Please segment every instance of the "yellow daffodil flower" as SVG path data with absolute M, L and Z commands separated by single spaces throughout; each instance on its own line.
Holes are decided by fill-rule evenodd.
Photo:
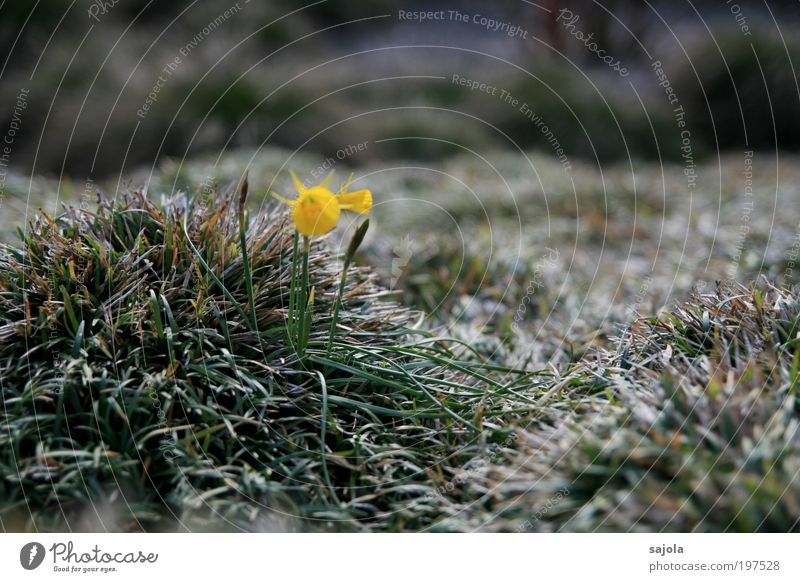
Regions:
M 352 175 L 336 194 L 329 190 L 329 185 L 333 177 L 333 171 L 318 186 L 305 187 L 293 171 L 290 171 L 294 185 L 298 192 L 298 197 L 294 200 L 289 200 L 275 193 L 271 194 L 277 199 L 289 205 L 292 209 L 292 218 L 297 230 L 304 236 L 320 236 L 332 231 L 338 222 L 341 210 L 347 210 L 366 215 L 372 207 L 372 196 L 370 191 L 365 189 L 352 192 L 347 192 L 352 179 Z
M 372 196 L 370 191 L 366 189 L 359 190 L 352 192 L 347 192 L 352 180 L 352 173 L 347 182 L 341 186 L 337 198 L 339 202 L 340 208 L 352 211 L 361 214 L 368 214 L 372 206 Z

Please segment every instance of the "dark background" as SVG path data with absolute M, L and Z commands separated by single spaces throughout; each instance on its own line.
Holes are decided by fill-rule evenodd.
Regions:
M 123 0 L 90 17 L 88 11 L 102 2 L 6 1 L 0 9 L 0 47 L 4 56 L 0 88 L 0 120 L 7 127 L 20 89 L 30 89 L 22 127 L 14 142 L 12 167 L 21 172 L 101 178 L 163 159 L 232 148 L 278 146 L 329 155 L 348 144 L 385 138 L 423 135 L 433 140 L 396 140 L 379 150 L 401 158 L 428 159 L 458 150 L 450 141 L 472 149 L 520 147 L 552 151 L 540 131 L 502 100 L 452 84 L 453 73 L 501 87 L 528 104 L 544 119 L 571 158 L 680 160 L 680 140 L 670 106 L 649 64 L 660 59 L 685 110 L 697 160 L 723 150 L 797 148 L 800 138 L 799 94 L 794 64 L 800 62 L 797 1 L 746 2 L 706 1 L 609 1 L 527 2 L 410 2 L 329 0 L 315 3 L 240 0 L 238 10 L 202 39 L 167 80 L 144 120 L 137 115 L 164 66 L 211 22 L 237 3 L 229 0 L 190 2 Z M 398 20 L 398 10 L 424 9 L 481 14 L 528 30 L 527 39 L 514 38 L 470 24 L 450 21 L 419 23 Z M 623 79 L 554 20 L 561 7 L 581 16 L 576 28 L 590 34 L 631 72 Z M 737 5 L 751 33 L 744 34 L 731 9 Z M 370 148 L 348 160 L 353 164 L 372 161 Z

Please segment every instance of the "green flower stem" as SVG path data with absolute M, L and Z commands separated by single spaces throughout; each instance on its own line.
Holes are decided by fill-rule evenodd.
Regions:
M 328 355 L 330 355 L 335 334 L 339 313 L 342 303 L 342 297 L 345 289 L 347 272 L 349 268 L 349 260 L 343 266 L 337 295 L 335 299 L 330 330 L 326 353 Z
M 341 277 L 337 295 L 334 302 L 331 324 L 326 354 L 330 355 L 335 334 L 345 286 L 347 273 L 357 250 L 363 241 L 369 226 L 369 219 L 367 219 L 361 225 L 357 227 L 351 240 L 345 255 Z
M 309 240 L 307 236 L 303 236 L 302 264 L 299 283 L 297 291 L 297 297 L 294 305 L 294 309 L 297 314 L 297 324 L 294 335 L 296 339 L 295 349 L 299 358 L 303 358 L 307 341 L 307 330 L 310 326 L 310 320 L 311 314 L 308 310 L 309 293 L 308 289 L 309 277 L 308 268 Z
M 296 298 L 297 290 L 297 264 L 299 252 L 299 233 L 295 232 L 293 246 L 290 287 L 289 304 L 287 322 L 287 329 L 289 340 L 296 349 L 296 345 L 295 332 L 296 328 L 295 324 L 296 320 L 296 308 L 297 302 Z

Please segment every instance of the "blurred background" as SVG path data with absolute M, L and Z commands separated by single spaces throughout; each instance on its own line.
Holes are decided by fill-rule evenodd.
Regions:
M 658 60 L 687 115 L 694 155 L 700 161 L 722 150 L 796 148 L 800 140 L 797 81 L 792 64 L 800 61 L 797 1 L 696 0 L 690 1 L 589 0 L 474 2 L 468 0 L 428 2 L 376 0 L 368 3 L 331 0 L 313 2 L 265 1 L 62 0 L 11 1 L 0 4 L 0 45 L 3 57 L 0 91 L 0 119 L 7 128 L 20 90 L 29 90 L 22 128 L 15 137 L 10 162 L 17 171 L 97 179 L 168 158 L 243 147 L 279 146 L 330 156 L 346 145 L 389 137 L 424 135 L 427 141 L 394 140 L 347 157 L 352 165 L 394 157 L 423 160 L 460 151 L 452 142 L 471 148 L 551 148 L 548 138 L 499 95 L 503 89 L 538 113 L 571 159 L 610 161 L 630 158 L 680 160 L 680 141 L 669 101 L 652 66 Z M 499 88 L 495 95 L 452 83 L 453 74 Z M 444 18 L 421 20 L 400 15 L 420 10 L 441 11 Z

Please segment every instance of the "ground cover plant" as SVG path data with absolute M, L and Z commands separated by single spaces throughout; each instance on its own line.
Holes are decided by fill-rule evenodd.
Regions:
M 331 307 L 339 289 L 339 264 L 323 243 L 313 241 L 307 259 L 314 290 L 314 313 L 302 362 L 288 337 L 286 318 L 289 302 L 293 230 L 283 211 L 254 216 L 246 230 L 254 313 L 249 313 L 248 282 L 241 252 L 235 196 L 215 195 L 209 207 L 180 196 L 155 205 L 139 192 L 102 204 L 95 215 L 70 211 L 54 219 L 42 213 L 19 246 L 4 246 L 0 255 L 0 356 L 4 399 L 0 425 L 2 521 L 5 528 L 51 530 L 102 527 L 125 530 L 215 527 L 249 529 L 289 527 L 306 519 L 305 529 L 419 528 L 437 517 L 413 510 L 415 501 L 436 488 L 436 474 L 463 462 L 491 441 L 505 438 L 506 407 L 522 407 L 531 397 L 517 392 L 536 374 L 489 364 L 461 345 L 411 328 L 413 313 L 386 299 L 367 269 L 352 267 L 345 281 L 336 334 L 328 351 Z
M 791 187 L 773 188 L 767 163 L 758 179 L 780 213 L 754 215 L 744 245 L 735 222 L 724 222 L 741 204 L 736 175 L 740 159 L 725 160 L 718 191 L 698 189 L 691 211 L 661 194 L 681 187 L 656 166 L 637 166 L 635 188 L 626 168 L 611 168 L 600 179 L 590 168 L 576 164 L 567 189 L 560 165 L 534 152 L 541 184 L 532 188 L 523 166 L 504 153 L 493 158 L 517 194 L 510 200 L 493 175 L 469 158 L 455 158 L 444 167 L 454 182 L 426 172 L 398 177 L 377 168 L 368 182 L 355 178 L 353 191 L 369 185 L 375 201 L 363 245 L 341 275 L 353 228 L 309 238 L 308 285 L 314 289 L 307 348 L 299 357 L 290 333 L 295 227 L 286 207 L 269 199 L 269 191 L 289 192 L 292 182 L 281 174 L 285 151 L 235 152 L 214 166 L 217 182 L 231 186 L 208 188 L 209 161 L 165 162 L 144 191 L 102 197 L 97 208 L 45 210 L 0 248 L 0 501 L 0 521 L 5 530 L 490 531 L 784 531 L 798 529 L 798 308 L 790 257 L 798 217 Z M 522 229 L 518 216 L 547 197 L 548 214 L 530 214 Z M 460 237 L 440 237 L 442 215 L 457 223 Z M 240 179 L 250 170 L 247 209 L 240 205 Z M 59 186 L 39 179 L 33 193 L 45 198 Z M 441 215 L 415 202 L 434 191 Z M 469 183 L 484 213 L 458 188 Z M 783 183 L 796 184 L 792 168 L 781 166 Z

